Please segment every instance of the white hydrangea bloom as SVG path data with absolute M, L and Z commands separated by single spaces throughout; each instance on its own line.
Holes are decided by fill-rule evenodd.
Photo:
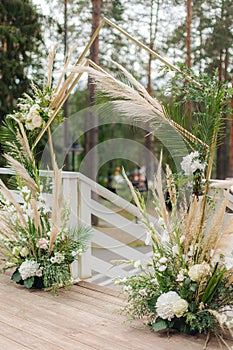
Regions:
M 188 304 L 186 300 L 182 299 L 177 293 L 173 291 L 168 291 L 170 292 L 164 293 L 157 299 L 156 306 L 156 311 L 159 317 L 170 320 L 175 316 L 177 317 L 181 317 L 186 312 L 188 308 Z
M 184 172 L 185 175 L 190 176 L 198 169 L 202 171 L 204 171 L 205 167 L 206 167 L 206 163 L 201 163 L 199 159 L 199 152 L 195 151 L 196 152 L 192 152 L 188 155 L 184 157 L 181 163 L 181 167 Z
M 210 265 L 204 262 L 205 263 L 200 264 L 196 264 L 191 267 L 188 272 L 188 275 L 192 281 L 194 281 L 198 282 L 203 278 L 209 275 L 210 273 Z
M 174 291 L 170 291 L 166 293 L 164 293 L 158 297 L 156 304 L 156 311 L 159 317 L 160 317 L 163 319 L 167 319 L 170 321 L 175 315 L 173 308 L 173 303 L 181 299 L 179 295 L 175 292 Z
M 26 260 L 20 265 L 19 270 L 19 272 L 23 280 L 27 280 L 26 279 L 31 277 L 37 275 L 38 269 L 39 271 L 40 266 L 36 261 L 32 260 Z

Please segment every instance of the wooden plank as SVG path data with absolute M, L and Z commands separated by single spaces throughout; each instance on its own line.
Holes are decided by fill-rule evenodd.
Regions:
M 96 292 L 102 293 L 102 294 L 114 296 L 117 299 L 121 298 L 121 294 L 120 292 L 106 287 L 102 287 L 92 283 L 84 281 L 80 281 L 80 282 L 76 284 L 78 285 L 76 286 L 81 287 L 92 290 Z
M 0 349 L 3 350 L 27 350 L 30 348 L 21 345 L 18 343 L 9 339 L 8 338 L 1 335 L 0 336 Z
M 25 327 L 25 322 L 18 320 L 15 323 L 13 318 L 9 318 L 9 315 L 1 311 L 0 318 L 0 334 L 5 337 L 13 341 L 17 339 L 17 343 L 30 349 L 37 350 L 58 350 L 63 348 L 59 347 L 56 343 L 56 345 L 49 341 L 44 340 L 44 336 L 48 336 L 49 334 L 48 329 L 46 334 L 46 328 L 44 331 L 42 336 L 38 338 L 39 328 L 34 329 L 34 334 L 31 334 L 32 324 L 30 324 Z
M 143 328 L 139 329 L 116 321 L 105 319 L 95 315 L 72 308 L 66 305 L 59 304 L 56 300 L 46 300 L 46 293 L 25 293 L 25 290 L 16 288 L 14 294 L 12 291 L 5 296 L 4 302 L 0 301 L 0 308 L 5 308 L 17 314 L 21 314 L 25 320 L 33 320 L 38 324 L 42 325 L 50 330 L 56 331 L 73 339 L 79 341 L 79 333 L 88 333 L 86 340 L 86 346 L 92 336 L 92 342 L 96 342 L 96 349 L 102 350 L 101 344 L 106 343 L 110 344 L 115 343 L 122 346 L 122 350 L 128 343 L 133 348 L 139 350 L 146 349 L 146 346 L 154 346 L 154 342 L 159 340 L 149 330 Z M 163 350 L 170 350 L 172 341 L 165 340 L 163 346 Z M 187 344 L 192 344 L 192 350 L 201 349 L 188 339 Z M 178 348 L 175 346 L 171 349 L 180 350 L 180 343 Z M 12 305 L 16 299 L 18 305 Z M 158 349 L 161 349 L 161 343 Z M 31 301 L 33 296 L 34 302 Z M 173 338 L 172 344 L 175 343 Z M 19 308 L 17 312 L 15 308 Z M 30 310 L 28 306 L 30 304 Z
M 16 328 L 24 333 L 29 333 L 33 336 L 37 336 L 46 342 L 50 342 L 65 350 L 112 350 L 145 350 L 149 349 L 160 350 L 201 350 L 204 343 L 204 337 L 200 336 L 196 337 L 185 336 L 176 334 L 169 338 L 165 336 L 159 336 L 143 326 L 141 321 L 133 324 L 123 323 L 124 317 L 116 315 L 111 318 L 111 307 L 114 314 L 117 304 L 111 302 L 118 299 L 115 291 L 110 291 L 106 288 L 97 287 L 97 292 L 94 285 L 83 282 L 78 286 L 73 286 L 70 291 L 62 292 L 59 296 L 55 297 L 45 292 L 36 290 L 27 290 L 8 281 L 8 276 L 4 276 L 4 278 L 0 278 L 0 319 L 4 323 Z M 216 341 L 212 341 L 209 350 L 217 350 L 219 347 Z M 26 350 L 28 347 L 21 349 L 20 347 L 5 348 L 15 350 Z M 0 333 L 0 345 L 2 335 Z M 44 336 L 47 331 L 48 337 Z M 4 280 L 8 283 L 2 283 Z M 9 341 L 5 339 L 3 342 Z M 4 348 L 0 346 L 1 350 Z

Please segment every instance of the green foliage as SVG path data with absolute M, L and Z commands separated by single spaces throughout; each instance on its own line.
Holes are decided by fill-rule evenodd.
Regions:
M 213 76 L 209 76 L 206 74 L 201 74 L 198 76 L 181 65 L 180 68 L 182 73 L 177 72 L 168 87 L 173 95 L 175 108 L 174 106 L 168 107 L 168 111 L 171 111 L 171 118 L 175 117 L 175 119 L 180 125 L 184 125 L 185 119 L 184 107 L 186 102 L 192 102 L 193 110 L 193 123 L 192 128 L 190 131 L 210 147 L 212 145 L 213 135 L 216 131 L 220 136 L 224 136 L 222 130 L 225 120 L 229 118 L 231 111 L 229 104 L 233 91 L 228 85 L 227 83 L 220 83 L 217 70 Z M 184 73 L 186 73 L 191 77 L 191 81 L 184 83 L 186 84 L 180 83 L 186 79 Z M 205 159 L 205 155 L 199 145 L 197 151 L 202 152 L 202 154 Z M 185 126 L 190 130 L 190 126 L 186 122 Z M 221 138 L 218 138 L 218 145 L 221 141 Z M 196 82 L 197 82 L 201 85 L 197 86 Z
M 0 85 L 0 119 L 1 121 L 6 114 L 12 111 L 15 102 L 23 92 L 29 90 L 30 83 L 29 72 L 40 68 L 40 58 L 42 54 L 41 46 L 42 42 L 42 38 L 40 28 L 40 24 L 39 15 L 29 0 L 2 0 L 0 3 L 0 20 L 1 24 L 0 31 L 1 53 L 0 74 L 1 78 Z

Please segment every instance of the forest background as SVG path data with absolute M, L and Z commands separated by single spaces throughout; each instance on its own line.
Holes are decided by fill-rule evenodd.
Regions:
M 30 83 L 32 78 L 38 84 L 42 84 L 42 77 L 45 72 L 49 46 L 56 44 L 58 53 L 56 57 L 55 69 L 61 67 L 71 48 L 75 42 L 74 59 L 78 58 L 88 40 L 104 15 L 126 31 L 175 65 L 183 65 L 200 75 L 206 73 L 211 77 L 217 72 L 219 81 L 233 85 L 233 0 L 145 0 L 141 2 L 133 0 L 53 0 L 46 2 L 35 0 L 0 0 L 0 6 L 0 78 L 0 122 L 3 123 L 6 115 L 14 109 L 18 98 L 25 92 L 30 94 Z M 109 57 L 121 64 L 133 74 L 147 89 L 150 94 L 167 103 L 173 97 L 166 93 L 167 79 L 161 63 L 109 26 L 104 26 L 90 51 L 90 59 L 114 72 Z M 94 124 L 91 130 L 82 134 L 74 146 L 81 145 L 84 151 L 78 156 L 74 152 L 67 153 L 65 160 L 65 169 L 78 171 L 78 165 L 83 157 L 97 144 L 114 138 L 129 138 L 141 143 L 153 154 L 159 154 L 161 146 L 159 140 L 138 127 L 121 124 L 107 124 L 97 127 L 99 121 L 87 115 L 84 123 Z M 216 156 L 214 177 L 221 179 L 233 176 L 233 116 L 225 121 L 222 133 L 223 137 Z M 82 79 L 64 107 L 64 117 L 69 121 L 70 116 L 94 103 L 94 86 Z M 98 170 L 98 181 L 109 187 L 114 175 L 122 165 L 132 172 L 138 165 L 123 159 L 111 159 Z M 180 122 L 190 131 L 198 127 L 194 107 L 187 101 L 179 111 Z M 60 151 L 65 151 L 72 131 L 67 121 L 64 128 L 65 140 Z M 145 164 L 148 179 L 154 171 L 145 154 Z M 97 164 L 98 153 L 93 152 L 93 164 Z M 93 178 L 95 172 L 91 172 L 87 175 Z

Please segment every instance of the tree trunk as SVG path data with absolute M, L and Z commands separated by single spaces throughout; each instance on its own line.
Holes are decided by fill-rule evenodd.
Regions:
M 227 170 L 227 158 L 226 156 L 227 148 L 226 134 L 227 124 L 226 117 L 227 116 L 223 115 L 224 121 L 222 128 L 220 132 L 223 135 L 220 135 L 221 139 L 220 141 L 220 145 L 217 150 L 217 170 L 216 175 L 217 179 L 224 179 L 226 178 Z M 223 61 L 223 50 L 220 50 L 219 55 L 219 80 L 220 82 L 224 82 L 225 74 L 226 76 L 225 70 L 227 69 L 226 65 L 224 68 L 224 63 L 227 64 L 227 61 Z
M 186 7 L 187 12 L 186 21 L 186 66 L 189 70 L 191 67 L 191 32 L 192 12 L 192 0 L 187 0 Z M 189 125 L 191 131 L 192 129 L 192 103 L 189 101 L 188 100 L 185 104 L 185 114 L 186 116 L 189 120 Z
M 232 94 L 231 103 L 231 107 L 232 109 L 230 123 L 230 132 L 229 149 L 229 175 L 232 179 L 233 177 L 233 96 Z M 232 89 L 233 87 L 233 76 L 232 78 Z
M 86 159 L 85 167 L 87 176 L 96 181 L 98 172 L 98 154 L 97 150 L 98 138 L 98 116 L 91 113 L 91 111 L 88 111 L 86 117 L 85 123 L 89 130 L 85 134 L 85 153 Z M 92 0 L 92 35 L 99 24 L 100 20 L 102 1 L 100 0 Z M 90 49 L 90 59 L 97 64 L 99 63 L 99 40 L 98 35 L 92 45 Z M 89 97 L 89 105 L 92 106 L 95 104 L 95 87 L 90 77 L 88 81 Z
M 68 99 L 67 99 L 64 104 L 63 107 L 64 119 L 65 117 L 64 124 L 64 149 L 65 153 L 66 153 L 69 143 L 69 139 L 68 120 Z M 68 34 L 67 27 L 67 0 L 64 0 L 64 61 L 66 60 L 68 48 L 68 41 L 67 32 Z M 65 157 L 64 164 L 64 170 L 70 170 L 69 163 L 69 153 L 67 153 Z M 66 79 L 66 73 L 65 75 L 65 81 Z
M 145 156 L 146 176 L 147 182 L 153 179 L 153 173 L 152 154 L 152 145 L 153 141 L 152 139 L 153 135 L 150 132 L 150 123 L 147 123 L 146 126 L 145 141 L 145 145 L 146 149 Z M 154 31 L 153 28 L 153 16 L 154 4 L 154 0 L 151 0 L 150 13 L 150 41 L 149 46 L 151 50 L 154 50 L 154 44 L 156 37 L 158 25 L 159 18 L 160 0 L 157 1 L 156 5 L 157 5 L 155 21 L 154 26 Z M 151 66 L 152 60 L 153 58 L 151 54 L 149 54 L 148 66 L 147 75 L 147 90 L 150 95 L 151 95 L 152 91 L 151 74 Z

